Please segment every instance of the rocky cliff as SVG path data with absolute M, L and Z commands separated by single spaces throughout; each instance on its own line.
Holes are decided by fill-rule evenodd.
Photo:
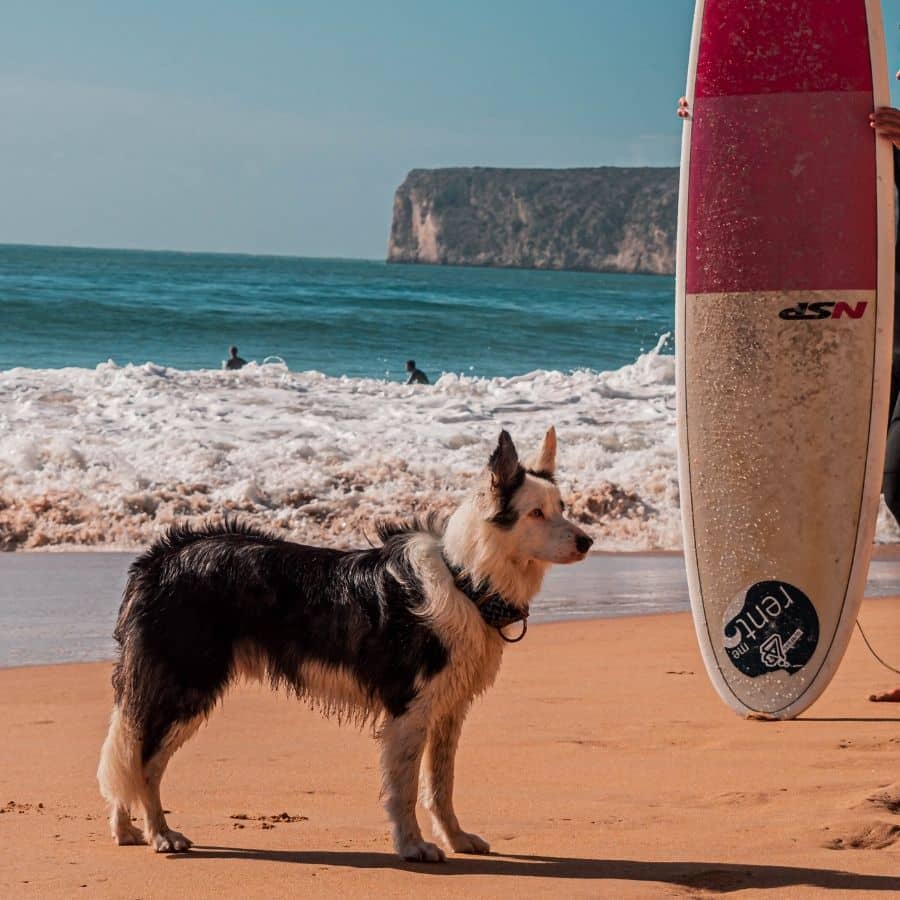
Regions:
M 410 171 L 395 195 L 388 253 L 388 262 L 668 274 L 674 271 L 678 173 L 676 168 L 529 169 L 461 168 Z

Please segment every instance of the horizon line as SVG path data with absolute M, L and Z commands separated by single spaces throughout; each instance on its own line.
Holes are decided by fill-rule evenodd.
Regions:
M 306 256 L 296 253 L 183 249 L 140 247 L 125 247 L 108 245 L 72 244 L 52 244 L 6 241 L 0 240 L 0 248 L 24 248 L 47 249 L 113 251 L 117 252 L 225 256 L 242 256 L 264 258 L 323 260 L 358 262 L 387 263 L 386 258 L 364 257 L 355 257 L 343 255 L 328 256 L 318 255 Z

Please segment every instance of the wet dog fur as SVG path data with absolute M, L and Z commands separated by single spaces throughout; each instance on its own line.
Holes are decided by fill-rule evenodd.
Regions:
M 485 583 L 525 615 L 550 565 L 583 560 L 592 541 L 566 517 L 555 481 L 556 435 L 551 427 L 530 466 L 522 466 L 510 436 L 504 430 L 476 489 L 444 524 L 434 519 L 380 527 L 381 546 L 359 551 L 340 551 L 291 543 L 234 522 L 172 529 L 132 564 L 114 634 L 121 650 L 113 675 L 115 703 L 97 774 L 102 794 L 109 804 L 111 833 L 118 844 L 145 843 L 161 853 L 187 850 L 192 842 L 167 826 L 160 798 L 160 783 L 171 756 L 194 734 L 230 685 L 243 676 L 284 688 L 331 714 L 372 725 L 380 745 L 384 801 L 397 854 L 408 860 L 443 861 L 444 850 L 422 838 L 415 811 L 417 796 L 431 815 L 435 839 L 456 852 L 488 853 L 487 841 L 460 828 L 453 806 L 454 759 L 462 725 L 472 700 L 493 684 L 505 644 L 497 629 L 487 624 L 472 599 L 461 591 L 448 563 L 476 584 Z M 131 811 L 139 807 L 145 816 L 143 831 L 132 825 Z

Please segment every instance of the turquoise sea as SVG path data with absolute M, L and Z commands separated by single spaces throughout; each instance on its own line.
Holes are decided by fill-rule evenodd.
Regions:
M 0 369 L 27 368 L 93 367 L 110 359 L 119 365 L 150 362 L 180 369 L 219 368 L 230 344 L 236 344 L 245 360 L 280 356 L 292 371 L 316 370 L 329 375 L 400 379 L 405 359 L 412 356 L 432 378 L 444 371 L 483 376 L 514 375 L 536 370 L 613 369 L 632 362 L 673 327 L 673 277 L 395 265 L 371 261 L 1 245 L 0 256 Z

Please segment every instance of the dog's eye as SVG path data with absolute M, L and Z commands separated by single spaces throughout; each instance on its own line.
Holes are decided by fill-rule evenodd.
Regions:
M 529 514 L 530 517 L 537 519 L 543 519 L 544 515 L 543 511 L 539 508 L 534 508 Z

